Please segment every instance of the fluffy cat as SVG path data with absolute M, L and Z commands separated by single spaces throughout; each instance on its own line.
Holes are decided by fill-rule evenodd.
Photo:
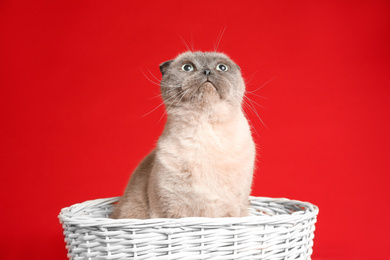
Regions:
M 136 218 L 140 219 L 153 218 L 210 217 L 232 217 L 247 216 L 249 203 L 248 199 L 251 189 L 255 157 L 255 147 L 247 120 L 242 112 L 242 100 L 246 89 L 239 67 L 225 54 L 214 52 L 186 52 L 171 60 L 159 65 L 162 74 L 161 92 L 167 111 L 167 121 L 163 132 L 158 141 L 157 146 L 140 164 L 133 173 L 125 192 L 109 217 L 116 218 Z

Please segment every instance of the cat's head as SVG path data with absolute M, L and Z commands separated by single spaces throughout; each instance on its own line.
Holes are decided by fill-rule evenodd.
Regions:
M 205 110 L 222 105 L 234 108 L 241 108 L 241 104 L 245 89 L 245 85 L 241 75 L 240 68 L 225 54 L 214 52 L 185 52 L 172 60 L 165 62 L 160 65 L 160 69 L 162 74 L 161 87 L 161 93 L 168 110 L 180 107 L 183 109 L 201 109 Z

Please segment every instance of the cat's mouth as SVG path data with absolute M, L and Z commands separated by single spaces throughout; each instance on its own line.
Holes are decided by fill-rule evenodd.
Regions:
M 212 90 L 217 91 L 217 88 L 216 87 L 211 81 L 207 80 L 203 83 L 202 82 L 201 88 L 205 90 Z
M 202 98 L 206 98 L 208 100 L 212 99 L 210 100 L 220 99 L 221 97 L 219 92 L 218 89 L 214 83 L 208 80 L 204 81 L 199 88 L 200 93 Z

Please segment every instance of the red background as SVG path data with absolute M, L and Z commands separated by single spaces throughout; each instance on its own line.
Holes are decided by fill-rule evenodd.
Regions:
M 66 252 L 57 216 L 61 208 L 87 200 L 121 195 L 131 172 L 139 162 L 154 146 L 164 126 L 164 119 L 158 122 L 164 111 L 162 107 L 143 117 L 161 103 L 161 98 L 151 98 L 158 94 L 159 88 L 148 80 L 143 73 L 156 82 L 150 72 L 160 79 L 158 65 L 187 49 L 181 38 L 198 50 L 212 50 L 226 27 L 218 49 L 227 53 L 241 66 L 249 92 L 263 87 L 248 97 L 265 108 L 253 103 L 267 128 L 248 107 L 246 111 L 256 131 L 253 136 L 259 147 L 256 177 L 253 192 L 255 196 L 284 197 L 312 202 L 320 207 L 315 240 L 313 259 L 388 259 L 389 144 L 390 52 L 390 3 L 385 1 L 144 1 L 35 1 L 23 2 L 2 0 L 0 4 L 0 44 L 1 170 L 0 259 L 66 259 Z

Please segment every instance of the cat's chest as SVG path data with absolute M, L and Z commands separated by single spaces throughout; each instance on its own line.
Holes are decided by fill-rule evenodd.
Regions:
M 165 168 L 164 172 L 171 176 L 169 179 L 173 180 L 176 178 L 180 179 L 180 186 L 185 185 L 187 191 L 191 190 L 203 198 L 218 198 L 222 195 L 231 194 L 231 196 L 238 196 L 241 191 L 235 187 L 241 183 L 246 187 L 250 181 L 253 168 L 254 154 L 254 144 L 250 134 L 249 128 L 244 124 L 241 125 L 237 124 L 221 126 L 215 126 L 206 124 L 190 128 L 182 128 L 167 132 L 160 138 L 157 153 L 158 162 L 160 166 Z
M 244 128 L 237 125 L 227 125 L 217 126 L 209 124 L 200 124 L 190 128 L 184 128 L 180 131 L 172 132 L 160 142 L 160 148 L 168 155 L 165 158 L 178 166 L 190 168 L 191 171 L 200 171 L 204 172 L 233 166 L 239 163 L 245 144 L 251 140 L 250 133 Z
M 243 168 L 247 168 L 253 163 L 254 151 L 254 146 L 250 131 L 249 126 L 244 116 L 236 116 L 223 123 L 214 124 L 204 120 L 200 120 L 195 124 L 187 125 L 183 123 L 173 122 L 168 122 L 164 131 L 158 142 L 157 156 L 162 165 L 170 172 L 190 172 L 199 175 L 218 175 L 231 169 L 237 171 Z
M 188 155 L 192 156 L 193 160 L 200 159 L 215 158 L 213 159 L 222 158 L 229 153 L 233 153 L 237 146 L 238 138 L 237 134 L 232 133 L 233 131 L 227 128 L 223 129 L 222 127 L 216 127 L 209 124 L 203 124 L 183 132 L 177 136 L 177 148 L 179 152 L 189 153 Z

